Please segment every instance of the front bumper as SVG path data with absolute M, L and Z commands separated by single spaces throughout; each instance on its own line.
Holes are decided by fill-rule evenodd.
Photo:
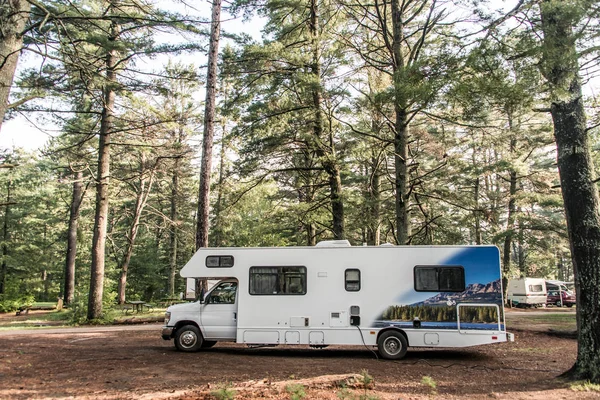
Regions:
M 172 327 L 163 327 L 162 332 L 162 339 L 167 340 L 173 339 L 172 338 L 172 336 L 174 328 Z

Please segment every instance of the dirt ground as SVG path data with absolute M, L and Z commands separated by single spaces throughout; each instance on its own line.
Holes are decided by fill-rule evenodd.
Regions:
M 284 347 L 252 349 L 242 345 L 223 343 L 199 353 L 176 352 L 172 342 L 160 339 L 160 323 L 127 330 L 91 330 L 71 329 L 64 331 L 4 332 L 0 333 L 0 399 L 45 399 L 68 398 L 111 399 L 225 399 L 225 387 L 237 399 L 289 399 L 303 389 L 307 399 L 428 399 L 432 398 L 451 399 L 591 399 L 600 397 L 599 392 L 577 392 L 570 389 L 568 383 L 557 377 L 575 361 L 577 342 L 571 338 L 561 337 L 534 330 L 515 329 L 516 342 L 461 349 L 411 350 L 403 360 L 395 362 L 378 360 L 374 352 L 362 347 L 331 347 L 319 350 L 301 347 Z M 362 387 L 365 380 L 358 375 L 367 370 L 374 381 L 366 389 Z

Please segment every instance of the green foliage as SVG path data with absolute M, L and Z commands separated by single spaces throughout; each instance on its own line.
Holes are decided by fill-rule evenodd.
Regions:
M 368 388 L 372 388 L 374 381 L 373 377 L 368 373 L 368 370 L 364 369 L 360 372 L 360 376 L 358 380 L 358 382 L 362 387 L 366 389 Z
M 290 394 L 290 399 L 293 400 L 300 400 L 306 397 L 306 394 L 304 385 L 300 384 L 288 384 L 285 388 L 286 392 Z
M 0 294 L 0 313 L 4 313 L 16 311 L 21 307 L 31 306 L 35 300 L 33 295 L 23 295 L 15 297 L 11 297 L 11 294 Z
M 581 381 L 577 382 L 574 382 L 570 384 L 570 389 L 576 392 L 600 392 L 600 384 L 596 384 L 592 383 L 589 381 Z
M 82 294 L 77 292 L 68 312 L 70 315 L 70 323 L 74 325 L 89 324 L 87 323 L 98 325 L 104 325 L 113 323 L 120 312 L 114 308 L 116 301 L 117 293 L 113 290 L 105 290 L 103 293 L 103 313 L 100 318 L 90 321 L 87 319 L 88 301 L 88 291 L 86 289 Z
M 374 381 L 373 377 L 369 374 L 367 370 L 362 370 L 358 377 L 355 380 L 355 386 L 363 388 L 363 393 L 357 394 L 344 386 L 341 390 L 336 393 L 336 395 L 339 399 L 346 400 L 376 400 L 380 398 L 375 395 L 369 393 L 368 390 L 372 389 L 374 385 Z
M 236 395 L 236 391 L 232 389 L 231 388 L 229 383 L 227 384 L 221 385 L 221 387 L 216 390 L 212 391 L 211 394 L 213 396 L 218 400 L 231 400 L 235 399 Z
M 421 380 L 421 384 L 430 388 L 432 394 L 436 394 L 437 392 L 436 387 L 437 389 L 437 384 L 434 379 L 429 376 L 423 376 Z

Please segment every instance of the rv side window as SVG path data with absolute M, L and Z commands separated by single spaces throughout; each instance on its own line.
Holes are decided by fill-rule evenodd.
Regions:
M 360 269 L 347 269 L 345 272 L 345 287 L 346 291 L 360 291 L 361 285 Z
M 251 295 L 302 295 L 306 294 L 306 268 L 302 266 L 294 266 L 292 267 L 251 267 L 250 272 L 249 291 Z
M 211 268 L 228 268 L 233 267 L 234 263 L 234 257 L 232 256 L 207 256 L 206 259 L 206 267 Z
M 542 285 L 529 285 L 529 291 L 532 292 L 543 292 L 543 288 Z
M 416 266 L 414 270 L 414 285 L 416 291 L 447 292 L 461 292 L 465 290 L 465 280 L 463 267 L 459 266 Z

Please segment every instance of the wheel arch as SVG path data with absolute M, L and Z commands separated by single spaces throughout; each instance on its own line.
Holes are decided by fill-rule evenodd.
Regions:
M 195 326 L 199 330 L 201 335 L 204 337 L 204 333 L 203 333 L 201 328 L 198 324 L 198 323 L 192 320 L 182 320 L 177 322 L 174 326 L 172 334 L 172 337 L 175 337 L 175 332 L 180 328 L 184 326 L 189 325 Z
M 379 339 L 382 334 L 389 331 L 395 331 L 403 335 L 407 343 L 407 347 L 410 346 L 409 338 L 408 337 L 405 331 L 399 328 L 393 327 L 390 327 L 383 329 L 378 332 L 376 340 L 379 342 Z

